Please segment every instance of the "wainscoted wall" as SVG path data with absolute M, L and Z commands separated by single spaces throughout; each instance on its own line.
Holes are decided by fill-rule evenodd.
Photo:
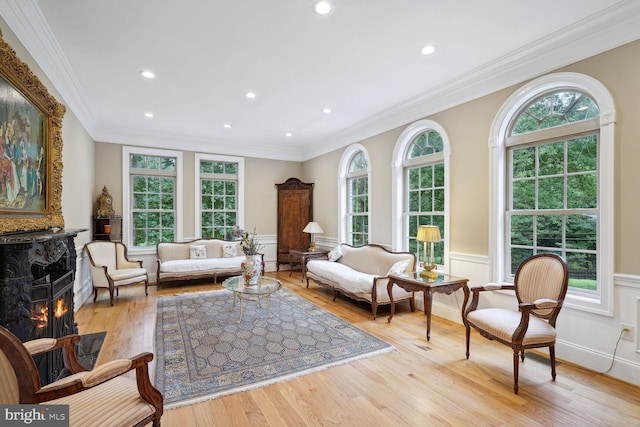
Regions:
M 76 270 L 76 278 L 74 288 L 74 307 L 76 311 L 84 304 L 88 301 L 91 296 L 93 291 L 90 273 L 88 257 L 82 245 L 81 247 L 76 247 L 77 258 L 76 263 L 77 263 Z

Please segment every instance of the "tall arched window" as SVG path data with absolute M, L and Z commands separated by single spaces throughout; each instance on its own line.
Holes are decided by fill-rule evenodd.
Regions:
M 347 148 L 343 154 L 340 164 L 339 190 L 340 196 L 340 241 L 356 246 L 364 245 L 370 242 L 369 232 L 370 228 L 370 181 L 369 177 L 370 173 L 368 155 L 365 148 L 359 144 L 355 144 Z
M 507 101 L 494 122 L 495 140 L 492 171 L 496 171 L 492 217 L 496 224 L 497 239 L 492 242 L 493 280 L 507 282 L 512 280 L 520 263 L 529 256 L 539 253 L 556 253 L 567 261 L 570 272 L 568 304 L 599 311 L 611 312 L 610 290 L 612 286 L 613 262 L 613 106 L 609 93 L 598 82 L 586 76 L 572 73 L 564 73 L 544 77 L 532 82 Z
M 444 240 L 434 245 L 436 264 L 449 268 L 446 256 L 449 247 L 448 182 L 449 143 L 447 135 L 441 126 L 431 120 L 422 120 L 411 125 L 401 134 L 394 149 L 393 179 L 394 227 L 393 234 L 394 248 L 414 252 L 421 262 L 424 254 L 416 240 L 417 231 L 420 225 L 437 225 Z

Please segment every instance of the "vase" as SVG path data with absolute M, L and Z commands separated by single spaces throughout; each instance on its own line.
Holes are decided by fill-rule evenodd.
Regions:
M 244 279 L 246 285 L 254 285 L 258 283 L 261 271 L 261 257 L 258 255 L 246 255 L 245 261 L 241 263 L 241 267 L 242 275 Z

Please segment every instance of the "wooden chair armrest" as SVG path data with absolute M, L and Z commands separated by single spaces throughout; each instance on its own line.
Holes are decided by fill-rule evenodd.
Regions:
M 62 347 L 69 344 L 71 342 L 74 344 L 78 342 L 81 338 L 77 335 L 69 335 L 71 336 L 62 337 L 57 339 L 55 338 L 42 338 L 28 341 L 23 344 L 31 356 L 36 356 Z
M 549 309 L 557 307 L 560 303 L 558 301 L 550 299 L 539 299 L 535 301 L 530 303 L 519 303 L 519 311 L 524 312 L 529 312 L 536 309 Z
M 468 313 L 476 310 L 479 304 L 480 292 L 500 290 L 515 290 L 515 285 L 507 285 L 495 283 L 488 283 L 483 285 L 475 285 L 468 287 L 472 294 L 472 298 L 470 303 L 465 312 L 465 318 Z
M 82 336 L 75 334 L 57 338 L 43 338 L 30 341 L 24 343 L 25 348 L 27 349 L 32 357 L 61 348 L 63 353 L 64 366 L 73 374 L 87 370 L 78 362 L 75 349 L 76 349 L 76 345 L 80 340 Z
M 57 385 L 53 384 L 36 392 L 35 396 L 38 402 L 43 402 L 71 395 L 76 393 L 99 385 L 134 369 L 136 370 L 136 375 L 137 387 L 141 397 L 155 407 L 158 412 L 162 413 L 162 406 L 163 398 L 161 393 L 151 385 L 148 373 L 148 363 L 153 360 L 153 354 L 149 353 L 142 353 L 129 359 L 122 359 L 109 362 L 97 367 L 86 375 L 73 381 Z

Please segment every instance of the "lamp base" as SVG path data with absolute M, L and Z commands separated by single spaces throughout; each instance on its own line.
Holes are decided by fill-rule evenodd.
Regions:
M 314 241 L 313 240 L 310 244 L 309 248 L 309 252 L 316 252 L 317 250 L 316 245 Z
M 438 274 L 435 272 L 434 271 L 422 270 L 420 273 L 421 278 L 426 279 L 424 280 L 430 279 L 434 280 L 438 278 Z
M 424 279 L 430 279 L 434 280 L 438 278 L 438 275 L 434 270 L 436 266 L 435 264 L 427 264 L 425 261 L 423 264 L 423 269 L 420 273 L 420 276 Z

